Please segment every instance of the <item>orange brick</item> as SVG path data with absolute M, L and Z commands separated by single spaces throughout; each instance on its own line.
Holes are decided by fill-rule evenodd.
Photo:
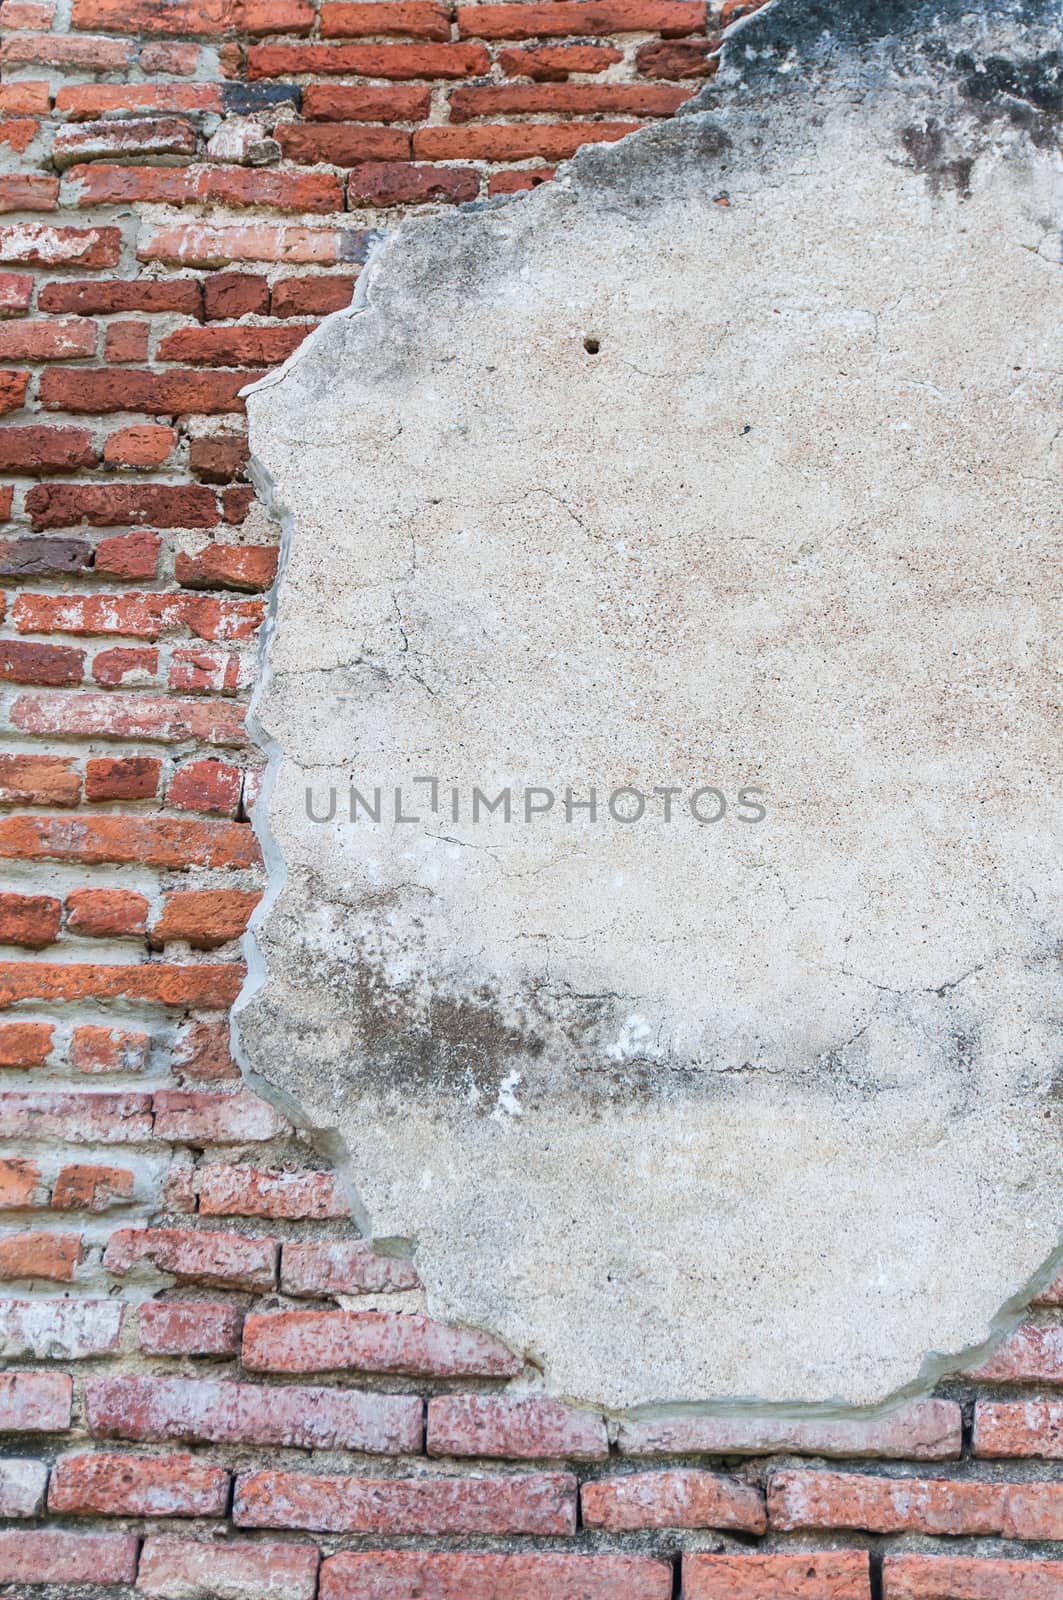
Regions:
M 92 1213 L 100 1213 L 133 1198 L 134 1178 L 132 1171 L 120 1167 L 89 1164 L 72 1164 L 63 1167 L 57 1175 L 52 1191 L 51 1206 L 58 1210 L 83 1210 Z
M 86 890 L 73 891 L 66 897 L 67 929 L 84 936 L 101 937 L 135 936 L 145 933 L 147 924 L 148 902 L 144 896 L 134 891 L 120 890 Z
M 75 1268 L 82 1256 L 81 1238 L 78 1234 L 43 1232 L 25 1232 L 0 1239 L 0 1280 L 6 1281 L 35 1278 L 58 1282 L 72 1282 Z
M 137 468 L 155 468 L 161 466 L 170 454 L 176 442 L 176 435 L 173 429 L 165 426 L 146 424 L 140 424 L 118 430 L 110 435 L 105 442 L 103 456 L 108 465 L 126 466 Z
M 0 1025 L 0 1068 L 32 1069 L 45 1065 L 51 1047 L 54 1025 L 46 1022 L 17 1022 Z
M 143 1071 L 147 1064 L 150 1051 L 150 1036 L 142 1032 L 109 1028 L 95 1025 L 81 1025 L 74 1030 L 71 1043 L 71 1064 L 76 1071 L 89 1074 L 134 1073 Z

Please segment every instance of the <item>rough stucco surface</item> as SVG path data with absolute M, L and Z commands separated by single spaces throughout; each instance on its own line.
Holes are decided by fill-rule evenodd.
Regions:
M 553 1390 L 618 1407 L 668 1400 L 875 1401 L 916 1379 L 927 1354 L 973 1347 L 1057 1247 L 1059 1035 L 1058 601 L 1060 157 L 1045 124 L 1038 58 L 1057 45 L 1032 13 L 924 16 L 925 32 L 878 38 L 781 7 L 738 32 L 714 97 L 671 125 L 581 157 L 556 184 L 516 203 L 406 224 L 371 266 L 366 309 L 335 318 L 250 404 L 253 450 L 289 526 L 261 719 L 277 748 L 267 817 L 278 893 L 257 933 L 265 978 L 240 1017 L 247 1065 L 347 1146 L 351 1178 L 375 1236 L 411 1238 L 435 1314 L 493 1328 L 542 1366 Z M 471 788 L 550 786 L 560 797 L 549 816 L 468 820 Z M 602 814 L 619 785 L 679 789 L 670 824 L 656 799 L 638 824 Z M 697 824 L 684 797 L 714 784 L 732 803 L 718 824 Z M 386 798 L 380 826 L 346 816 L 350 783 Z M 599 791 L 599 819 L 564 815 L 564 787 Z M 765 820 L 742 822 L 734 797 L 743 785 L 764 789 Z M 340 791 L 332 823 L 307 820 L 307 787 L 319 810 Z M 388 821 L 395 784 L 420 823 Z M 430 808 L 425 774 L 440 778 L 439 811 Z

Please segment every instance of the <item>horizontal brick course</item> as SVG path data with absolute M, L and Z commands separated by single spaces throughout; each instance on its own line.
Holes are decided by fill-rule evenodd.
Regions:
M 576 1527 L 576 1478 L 561 1473 L 483 1478 L 366 1479 L 264 1471 L 240 1476 L 236 1483 L 233 1517 L 237 1527 L 305 1529 L 354 1534 L 443 1536 L 461 1534 L 504 1534 L 573 1535 Z
M 616 1533 L 655 1528 L 700 1528 L 733 1529 L 758 1535 L 766 1532 L 767 1520 L 763 1495 L 755 1486 L 697 1469 L 619 1475 L 583 1484 L 581 1491 L 582 1524 Z
M 223 1516 L 228 1500 L 229 1473 L 221 1468 L 202 1464 L 186 1454 L 147 1457 L 101 1452 L 63 1456 L 53 1466 L 48 1489 L 48 1510 L 54 1513 L 82 1516 Z
M 939 1460 L 958 1458 L 962 1448 L 962 1415 L 958 1403 L 942 1400 L 909 1402 L 879 1416 L 863 1419 L 806 1418 L 793 1421 L 689 1415 L 622 1421 L 617 1439 L 622 1455 L 643 1456 L 698 1453 L 754 1456 L 788 1452 L 833 1457 L 870 1457 Z
M 319 1557 L 316 1548 L 306 1545 L 183 1540 L 159 1535 L 146 1540 L 141 1556 L 136 1592 L 160 1600 L 315 1600 Z
M 853 1551 L 832 1553 L 719 1555 L 711 1554 L 685 1555 L 682 1564 L 684 1600 L 871 1600 L 868 1554 Z
M 374 1552 L 337 1554 L 323 1561 L 318 1600 L 428 1600 L 526 1600 L 641 1600 L 670 1600 L 672 1593 L 672 1568 L 665 1561 L 630 1555 L 489 1554 L 481 1555 Z
M 594 1413 L 569 1407 L 548 1398 L 512 1399 L 498 1396 L 451 1395 L 432 1398 L 428 1410 L 427 1451 L 434 1456 L 533 1459 L 561 1458 L 583 1461 L 603 1461 L 609 1454 L 608 1435 L 603 1417 Z
M 519 1357 L 493 1335 L 472 1330 L 452 1329 L 419 1315 L 347 1311 L 325 1312 L 309 1311 L 248 1316 L 244 1326 L 243 1361 L 249 1371 L 294 1373 L 344 1370 L 451 1377 L 461 1375 L 492 1377 L 516 1375 L 524 1365 Z

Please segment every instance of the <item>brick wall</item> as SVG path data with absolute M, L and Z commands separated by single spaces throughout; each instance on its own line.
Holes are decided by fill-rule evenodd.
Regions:
M 261 892 L 261 859 L 247 817 L 259 767 L 242 727 L 276 540 L 246 481 L 240 387 L 291 353 L 319 316 L 347 303 L 373 233 L 405 210 L 532 188 L 583 141 L 618 138 L 647 119 L 669 115 L 715 71 L 720 33 L 744 8 L 707 14 L 702 0 L 575 0 L 451 7 L 428 0 L 154 0 L 4 0 L 0 114 L 0 474 L 0 672 L 6 735 L 0 762 L 0 1137 L 0 1345 L 0 1579 L 6 1595 L 92 1593 L 292 1600 L 668 1600 L 681 1578 L 687 1599 L 1042 1600 L 1063 1595 L 1063 1387 L 1062 1282 L 978 1376 L 877 1417 L 609 1419 L 534 1396 L 534 1376 L 492 1336 L 438 1326 L 420 1314 L 414 1265 L 378 1255 L 357 1235 L 335 1176 L 298 1131 L 243 1085 L 229 1055 L 227 1012 L 242 982 L 239 937 Z

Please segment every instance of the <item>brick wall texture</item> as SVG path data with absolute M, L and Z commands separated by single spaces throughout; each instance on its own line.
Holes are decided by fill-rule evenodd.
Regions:
M 722 33 L 744 10 L 695 0 L 550 0 L 468 5 L 406 0 L 4 0 L 0 113 L 0 687 L 5 732 L 0 763 L 0 1348 L 0 1581 L 4 1595 L 110 1593 L 198 1600 L 671 1600 L 889 1600 L 1052 1600 L 1063 1595 L 1063 1282 L 1052 1288 L 982 1370 L 878 1416 L 609 1418 L 540 1397 L 519 1358 L 489 1334 L 434 1325 L 419 1309 L 414 1264 L 375 1254 L 355 1229 L 336 1176 L 305 1138 L 244 1084 L 230 1057 L 227 1014 L 243 980 L 239 939 L 262 890 L 261 858 L 247 815 L 261 764 L 242 726 L 277 540 L 248 483 L 240 388 L 291 353 L 323 314 L 347 304 L 374 233 L 407 211 L 533 188 L 583 142 L 613 139 L 677 109 L 715 70 Z

